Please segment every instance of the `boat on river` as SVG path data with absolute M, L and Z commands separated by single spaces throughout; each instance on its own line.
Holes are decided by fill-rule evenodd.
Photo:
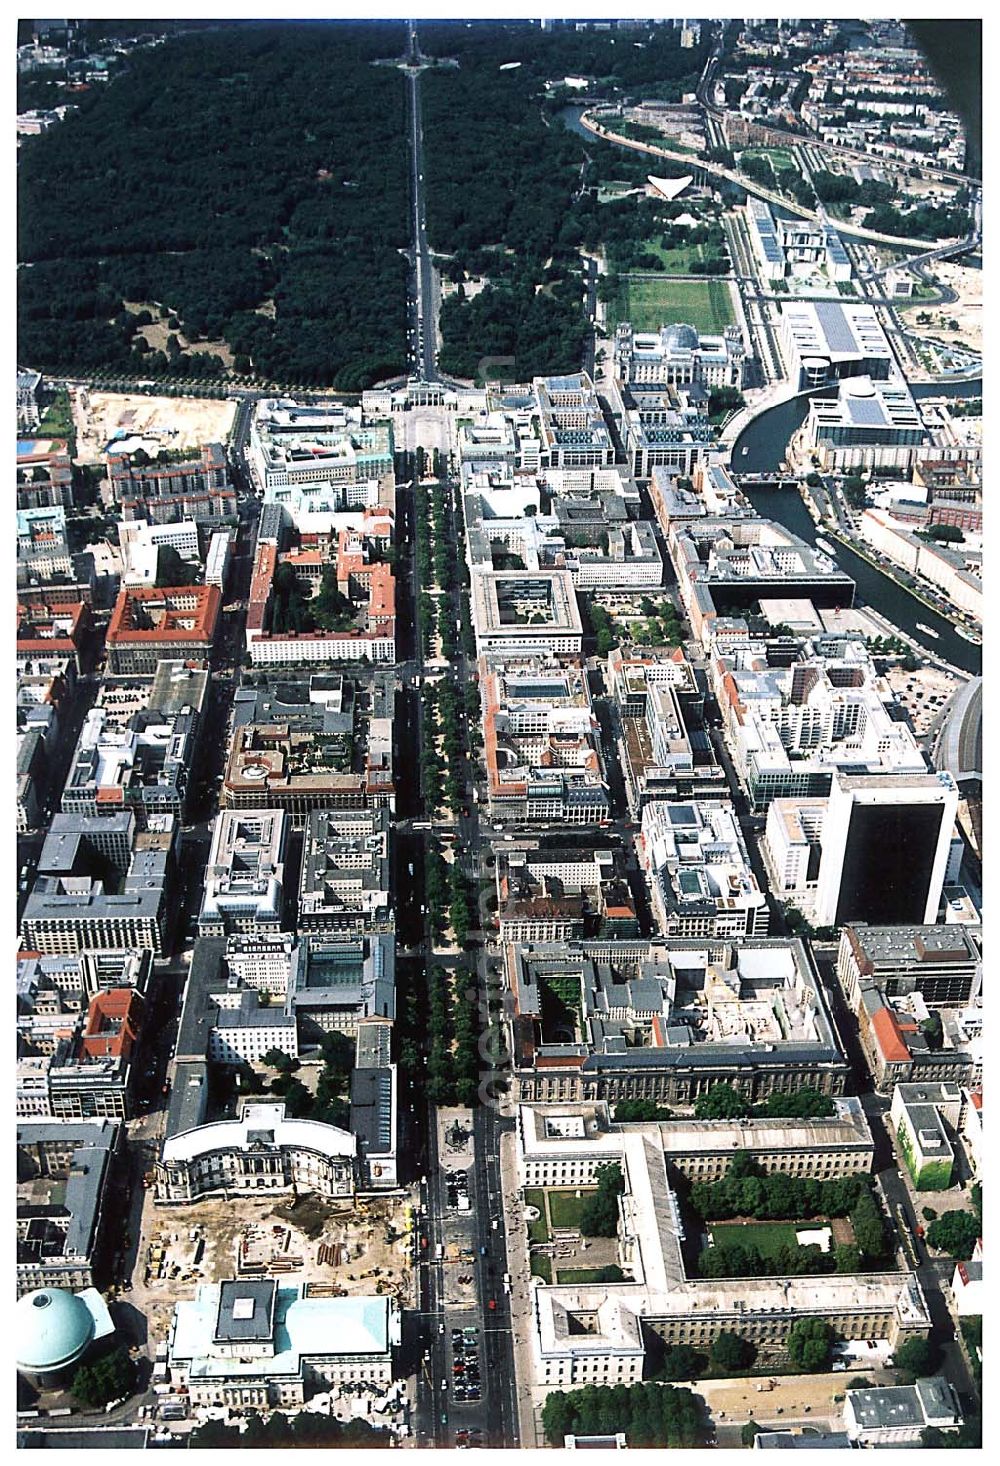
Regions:
M 962 626 L 956 624 L 954 630 L 958 636 L 971 643 L 978 646 L 982 645 L 982 637 Z
M 835 557 L 836 551 L 824 540 L 818 537 L 815 540 L 815 546 L 829 557 Z
M 917 630 L 935 639 L 939 639 L 939 633 L 935 630 L 924 624 L 919 622 L 915 624 Z

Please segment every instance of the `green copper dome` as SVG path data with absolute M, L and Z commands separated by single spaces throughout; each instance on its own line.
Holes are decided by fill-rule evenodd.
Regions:
M 94 1333 L 94 1319 L 85 1302 L 79 1297 L 63 1289 L 45 1288 L 24 1295 L 17 1301 L 15 1329 L 17 1364 L 19 1369 L 34 1373 L 56 1370 L 74 1362 L 83 1354 Z

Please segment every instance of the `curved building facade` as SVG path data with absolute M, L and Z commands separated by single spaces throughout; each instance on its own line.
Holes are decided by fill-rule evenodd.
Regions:
M 161 1204 L 189 1203 L 211 1194 L 239 1195 L 304 1190 L 326 1198 L 351 1197 L 355 1191 L 357 1140 L 351 1133 L 320 1122 L 286 1119 L 284 1104 L 247 1103 L 239 1119 L 198 1126 L 168 1138 L 155 1172 L 155 1198 Z

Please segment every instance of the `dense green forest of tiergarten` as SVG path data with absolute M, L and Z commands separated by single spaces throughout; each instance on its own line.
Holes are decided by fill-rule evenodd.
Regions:
M 20 149 L 18 171 L 18 360 L 52 373 L 114 369 L 201 375 L 228 366 L 280 381 L 358 389 L 406 368 L 406 249 L 410 231 L 405 78 L 400 70 L 371 62 L 403 54 L 403 24 L 222 25 L 131 53 L 124 77 L 80 95 L 78 112 Z
M 637 195 L 610 206 L 597 202 L 599 180 L 613 176 L 643 188 L 649 161 L 567 130 L 557 116 L 569 94 L 563 84 L 567 75 L 588 79 L 587 97 L 655 96 L 676 101 L 695 85 L 705 59 L 705 48 L 681 49 L 678 30 L 652 24 L 615 33 L 560 27 L 547 31 L 526 23 L 422 23 L 419 32 L 421 53 L 440 62 L 421 78 L 428 234 L 442 270 L 460 289 L 441 306 L 442 370 L 471 378 L 483 356 L 514 358 L 503 374 L 523 380 L 538 373 L 578 370 L 588 326 L 583 309 L 580 247 L 595 249 L 606 239 L 646 233 L 660 213 Z M 486 287 L 473 293 L 466 282 L 486 278 Z

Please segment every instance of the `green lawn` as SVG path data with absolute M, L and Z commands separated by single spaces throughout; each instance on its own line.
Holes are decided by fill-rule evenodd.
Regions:
M 782 1244 L 796 1248 L 796 1225 L 813 1228 L 825 1225 L 820 1219 L 807 1223 L 767 1222 L 742 1224 L 738 1223 L 715 1224 L 710 1229 L 710 1234 L 716 1247 L 743 1245 L 756 1247 L 764 1256 L 772 1256 Z
M 674 248 L 665 248 L 658 239 L 648 239 L 643 242 L 642 248 L 644 252 L 654 254 L 663 261 L 667 271 L 673 273 L 687 273 L 693 261 L 705 259 L 703 245 L 686 245 Z
M 530 1257 L 530 1269 L 531 1275 L 541 1277 L 545 1283 L 552 1283 L 552 1267 L 551 1260 L 546 1254 L 532 1253 Z
M 573 1191 L 556 1191 L 550 1190 L 548 1194 L 549 1212 L 553 1229 L 578 1229 L 581 1215 L 588 1193 L 583 1193 L 579 1198 Z
M 741 152 L 741 158 L 749 157 L 769 160 L 775 172 L 785 169 L 796 167 L 795 161 L 789 150 L 779 149 L 747 149 Z
M 557 1274 L 557 1280 L 560 1285 L 578 1285 L 596 1283 L 602 1281 L 603 1268 L 571 1268 L 567 1269 L 559 1268 Z
M 635 331 L 656 331 L 663 325 L 677 322 L 690 325 L 700 332 L 719 335 L 725 326 L 735 321 L 728 283 L 718 280 L 673 280 L 639 279 L 623 275 L 616 302 L 609 304 L 610 329 L 621 320 L 630 320 Z
M 71 453 L 75 445 L 74 427 L 68 391 L 60 389 L 42 417 L 34 435 L 39 438 L 65 438 L 69 440 Z
M 531 1242 L 544 1243 L 550 1239 L 545 1218 L 545 1195 L 542 1189 L 525 1189 L 524 1198 L 525 1205 L 537 1208 L 541 1216 L 536 1220 L 528 1223 L 528 1235 Z

